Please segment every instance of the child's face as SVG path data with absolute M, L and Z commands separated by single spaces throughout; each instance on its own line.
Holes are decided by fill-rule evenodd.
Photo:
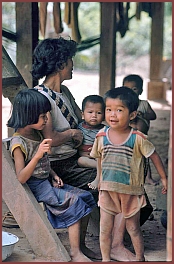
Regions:
M 97 103 L 87 102 L 85 106 L 84 113 L 83 111 L 82 115 L 87 124 L 91 126 L 95 126 L 94 127 L 102 123 L 102 122 L 104 118 L 104 113 L 102 109 L 102 105 L 99 103 Z
M 131 89 L 139 96 L 140 95 L 140 91 L 139 90 L 136 86 L 136 82 L 132 81 L 131 82 L 129 81 L 125 81 L 124 83 L 124 87 L 125 86 Z
M 136 115 L 136 111 L 132 113 L 129 113 L 129 109 L 125 106 L 121 100 L 117 98 L 115 99 L 111 98 L 107 98 L 106 101 L 105 115 L 105 119 L 109 126 L 114 129 L 118 130 L 121 129 L 125 129 L 129 127 L 129 123 Z
M 43 114 L 40 114 L 39 117 L 38 122 L 35 124 L 29 125 L 32 126 L 33 129 L 39 130 L 43 130 L 43 128 L 44 128 L 46 124 L 48 119 L 47 114 L 47 113 Z

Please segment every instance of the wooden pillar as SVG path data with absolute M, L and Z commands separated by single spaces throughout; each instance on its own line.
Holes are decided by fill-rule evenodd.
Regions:
M 166 260 L 168 261 L 172 261 L 172 112 L 171 110 L 170 123 L 170 129 L 169 140 L 168 163 L 168 183 L 167 200 L 167 235 L 166 239 L 167 245 L 166 244 L 167 249 Z
M 115 67 L 116 53 L 116 4 L 118 3 L 112 2 L 102 2 L 101 5 L 101 26 L 100 47 L 100 70 L 99 89 L 99 93 L 102 97 L 106 91 L 110 89 L 115 88 L 115 71 L 116 65 Z
M 164 15 L 164 3 L 162 2 L 153 2 L 152 5 L 152 14 L 151 35 L 151 39 L 150 60 L 150 81 L 148 84 L 148 99 L 165 99 L 165 94 L 166 84 L 162 82 L 162 71 L 163 49 L 163 35 Z
M 152 4 L 152 15 L 151 34 L 151 41 L 150 60 L 150 79 L 153 80 L 161 80 L 162 76 L 161 75 L 161 71 L 163 55 L 163 34 L 164 14 L 164 3 L 162 2 L 155 2 L 153 3 Z
M 38 2 L 16 2 L 16 24 L 17 42 L 16 65 L 19 71 L 23 77 L 29 88 L 33 87 L 33 83 L 32 76 L 30 72 L 32 67 L 32 57 L 33 51 L 36 46 L 38 42 L 39 27 L 38 8 Z

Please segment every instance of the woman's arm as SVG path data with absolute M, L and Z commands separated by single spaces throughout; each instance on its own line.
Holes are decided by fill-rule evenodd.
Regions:
M 72 140 L 76 142 L 76 146 L 77 148 L 80 144 L 81 145 L 83 139 L 83 135 L 81 131 L 78 129 L 69 129 L 65 131 L 61 132 L 59 132 L 55 130 L 53 130 L 52 118 L 50 113 L 47 113 L 47 115 L 48 119 L 46 124 L 43 130 L 42 131 L 44 138 L 51 138 L 52 140 L 52 146 L 59 146 L 67 142 L 68 141 Z
M 24 184 L 31 176 L 38 162 L 43 156 L 45 152 L 49 152 L 50 151 L 51 139 L 44 139 L 40 145 L 39 146 L 38 150 L 34 156 L 29 163 L 25 166 L 24 155 L 20 147 L 15 148 L 13 152 L 13 154 L 15 165 L 16 174 L 18 179 L 20 183 Z

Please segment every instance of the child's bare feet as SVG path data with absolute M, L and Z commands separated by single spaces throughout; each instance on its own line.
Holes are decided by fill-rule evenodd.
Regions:
M 89 188 L 93 189 L 97 189 L 98 187 L 98 179 L 96 179 L 90 183 L 88 183 Z
M 136 257 L 135 254 L 134 254 L 122 245 L 115 247 L 111 249 L 111 259 L 113 260 L 126 262 L 129 261 L 136 261 Z
M 101 260 L 101 254 L 98 254 L 94 252 L 88 248 L 87 248 L 85 244 L 81 244 L 80 246 L 81 250 L 83 253 L 85 255 L 90 258 L 95 259 Z
M 82 252 L 78 252 L 76 255 L 72 256 L 71 257 L 71 262 L 92 262 L 89 258 L 85 256 Z

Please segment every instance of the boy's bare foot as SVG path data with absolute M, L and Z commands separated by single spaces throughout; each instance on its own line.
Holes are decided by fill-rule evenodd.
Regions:
M 98 187 L 98 179 L 96 179 L 90 183 L 88 183 L 89 188 L 93 189 L 97 189 Z
M 136 261 L 136 257 L 135 254 L 134 254 L 123 246 L 121 245 L 116 247 L 115 247 L 111 249 L 111 258 L 112 260 L 123 261 Z
M 75 256 L 71 256 L 71 262 L 93 262 L 81 252 L 77 253 Z
M 80 246 L 81 250 L 83 253 L 85 255 L 90 258 L 95 259 L 101 260 L 101 255 L 94 252 L 88 248 L 87 249 L 86 245 L 82 244 Z

